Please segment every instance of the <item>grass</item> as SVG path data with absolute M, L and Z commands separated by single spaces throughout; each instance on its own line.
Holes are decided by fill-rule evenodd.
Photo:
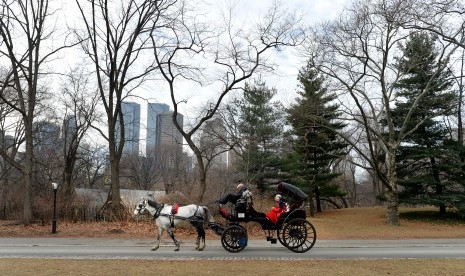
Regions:
M 0 259 L 0 275 L 50 275 L 55 274 L 78 275 L 141 275 L 145 274 L 194 275 L 237 275 L 241 274 L 260 275 L 276 274 L 278 272 L 283 275 L 309 275 L 313 274 L 344 275 L 463 275 L 464 260 L 450 259 L 431 259 L 334 260 L 278 261 L 208 260 L 179 261 L 175 260 L 156 261 L 140 260 L 54 260 L 32 259 Z M 463 221 L 450 218 L 443 219 L 438 217 L 433 209 L 402 208 L 400 214 L 401 226 L 393 226 L 385 224 L 385 209 L 380 207 L 374 208 L 355 208 L 326 211 L 308 219 L 315 225 L 319 239 L 370 239 L 465 238 L 465 225 Z M 26 227 L 12 221 L 0 221 L 0 236 L 7 237 L 27 236 L 32 237 L 81 237 L 153 239 L 155 235 L 155 229 L 152 222 L 148 220 L 114 223 L 78 223 L 58 222 L 58 234 L 50 235 L 50 225 L 31 225 Z M 251 239 L 264 239 L 263 232 L 254 222 L 247 225 Z M 176 229 L 176 236 L 181 239 L 193 239 L 195 235 L 191 228 Z M 208 230 L 207 239 L 219 239 L 216 235 Z

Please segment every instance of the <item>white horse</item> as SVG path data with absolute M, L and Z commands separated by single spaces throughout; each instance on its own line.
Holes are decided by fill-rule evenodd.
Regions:
M 154 218 L 158 227 L 158 235 L 156 243 L 151 250 L 154 251 L 159 248 L 160 239 L 164 231 L 166 230 L 172 239 L 175 245 L 175 251 L 178 251 L 180 246 L 173 233 L 173 228 L 181 221 L 186 220 L 190 222 L 195 228 L 197 232 L 196 250 L 201 251 L 205 248 L 205 235 L 204 224 L 207 220 L 209 225 L 216 233 L 219 226 L 215 221 L 209 210 L 206 206 L 201 206 L 192 204 L 178 207 L 176 215 L 172 213 L 173 205 L 164 204 L 148 199 L 143 199 L 135 206 L 134 215 L 140 215 L 149 212 Z

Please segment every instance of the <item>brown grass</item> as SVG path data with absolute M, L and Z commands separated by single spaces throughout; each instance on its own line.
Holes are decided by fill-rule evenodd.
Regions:
M 124 275 L 342 275 L 355 275 L 359 276 L 370 275 L 419 275 L 423 276 L 436 275 L 463 275 L 463 260 L 448 260 L 406 259 L 396 260 L 392 259 L 386 260 L 315 260 L 295 261 L 291 260 L 279 261 L 256 260 L 252 261 L 242 260 L 199 260 L 193 261 L 185 260 L 181 261 L 175 260 L 156 261 L 152 260 L 41 260 L 21 259 L 20 261 L 12 259 L 0 259 L 0 275 L 32 275 L 36 276 L 49 275 L 77 275 L 81 276 L 92 275 L 109 275 L 113 276 Z
M 354 208 L 335 210 L 329 210 L 316 214 L 314 218 L 309 217 L 308 220 L 313 223 L 316 229 L 318 239 L 397 239 L 436 238 L 465 238 L 465 223 L 443 223 L 401 219 L 401 226 L 393 226 L 385 224 L 385 209 L 381 207 L 373 208 Z M 0 237 L 51 237 L 95 238 L 152 239 L 156 236 L 156 229 L 152 220 L 146 218 L 138 221 L 133 220 L 124 222 L 75 222 L 57 221 L 57 234 L 51 234 L 51 224 L 31 224 L 27 226 L 15 221 L 0 221 Z M 180 239 L 194 239 L 196 235 L 194 229 L 187 225 L 176 229 L 176 236 Z M 248 223 L 247 226 L 250 239 L 264 239 L 264 233 L 257 223 Z M 208 229 L 206 239 L 219 239 L 217 235 Z M 401 212 L 407 212 L 426 209 L 401 208 Z M 224 219 L 216 217 L 217 221 L 224 224 Z

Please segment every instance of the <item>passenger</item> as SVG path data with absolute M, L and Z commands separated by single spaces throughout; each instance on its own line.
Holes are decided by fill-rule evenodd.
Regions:
M 280 194 L 276 194 L 275 199 L 275 205 L 269 212 L 266 216 L 272 223 L 276 224 L 281 214 L 287 211 L 287 204 L 282 200 L 282 196 Z
M 252 198 L 252 194 L 243 183 L 241 183 L 236 187 L 237 193 L 230 193 L 228 194 L 218 201 L 220 208 L 220 213 L 224 216 L 228 217 L 229 215 L 226 209 L 222 207 L 227 203 L 230 202 L 235 205 L 239 199 L 244 199 L 247 204 L 251 203 Z

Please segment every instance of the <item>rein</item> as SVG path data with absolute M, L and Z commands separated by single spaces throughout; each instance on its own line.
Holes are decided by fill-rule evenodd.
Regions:
M 164 204 L 162 203 L 158 204 L 157 202 L 151 200 L 147 200 L 147 205 L 154 208 L 155 210 L 153 216 L 154 219 L 157 219 L 160 215 L 161 212 L 164 207 Z
M 164 207 L 164 204 L 161 204 L 157 207 L 155 207 L 155 212 L 153 216 L 154 218 L 155 219 L 159 217 L 161 212 Z

